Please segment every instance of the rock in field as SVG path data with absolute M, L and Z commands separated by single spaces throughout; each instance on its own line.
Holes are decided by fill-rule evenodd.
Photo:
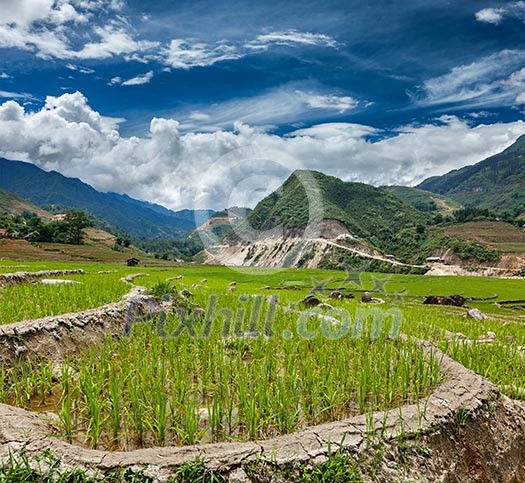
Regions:
M 488 317 L 482 312 L 478 309 L 477 308 L 469 310 L 465 316 L 472 319 L 480 321 L 486 320 Z
M 42 279 L 40 284 L 49 285 L 75 285 L 80 284 L 80 282 L 71 280 L 55 279 Z

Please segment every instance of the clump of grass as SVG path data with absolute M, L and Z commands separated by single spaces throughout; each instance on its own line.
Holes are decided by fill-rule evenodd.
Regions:
M 225 479 L 221 475 L 214 471 L 207 469 L 201 460 L 195 460 L 197 461 L 184 464 L 176 471 L 173 483 L 225 483 Z
M 0 481 L 3 483 L 62 483 L 153 483 L 153 478 L 146 476 L 142 471 L 134 472 L 126 468 L 118 468 L 113 470 L 106 475 L 90 475 L 81 469 L 64 471 L 59 468 L 60 462 L 52 452 L 45 450 L 41 456 L 29 459 L 23 450 L 17 453 L 10 453 L 8 459 L 0 463 Z
M 358 464 L 342 451 L 342 446 L 339 447 L 336 452 L 332 452 L 331 447 L 329 443 L 328 452 L 328 457 L 327 461 L 311 469 L 304 469 L 298 480 L 301 483 L 322 483 L 326 482 L 337 483 L 361 483 L 363 479 L 358 468 Z
M 173 285 L 169 282 L 165 281 L 158 281 L 154 286 L 149 289 L 149 293 L 154 297 L 158 299 L 162 299 L 166 297 L 171 297 L 174 293 L 174 289 Z

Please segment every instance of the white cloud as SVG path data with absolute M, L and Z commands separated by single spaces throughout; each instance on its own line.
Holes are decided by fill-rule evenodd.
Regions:
M 6 73 L 2 72 L 1 74 L 0 72 L 0 79 L 10 79 L 13 77 L 11 76 Z
M 190 113 L 189 117 L 191 120 L 198 121 L 203 121 L 208 122 L 211 120 L 211 116 L 208 114 L 196 111 Z
M 84 74 L 90 74 L 95 73 L 95 70 L 90 68 L 85 67 L 69 63 L 65 66 L 70 70 L 77 71 Z
M 123 82 L 122 83 L 123 86 L 130 86 L 143 85 L 148 83 L 152 80 L 154 75 L 152 70 L 143 75 L 132 78 L 127 80 Z
M 237 52 L 235 47 L 222 43 L 214 46 L 210 46 L 200 42 L 192 43 L 182 39 L 173 39 L 165 55 L 165 61 L 169 66 L 174 68 L 189 69 L 195 67 L 201 67 L 210 66 L 218 62 L 239 59 L 242 55 Z
M 254 97 L 244 98 L 236 98 L 220 103 L 210 105 L 194 106 L 190 112 L 179 111 L 173 114 L 181 121 L 181 131 L 196 130 L 205 130 L 212 131 L 220 129 L 231 129 L 236 122 L 270 128 L 276 125 L 289 124 L 308 121 L 312 122 L 328 115 L 336 117 L 357 109 L 362 105 L 358 100 L 348 96 L 325 92 L 326 87 L 301 83 L 291 83 L 266 92 Z
M 337 47 L 337 41 L 325 34 L 292 30 L 263 33 L 249 40 L 231 42 L 226 40 L 208 43 L 192 39 L 173 38 L 167 45 L 157 41 L 139 39 L 126 19 L 118 13 L 124 4 L 122 0 L 1 0 L 8 7 L 0 9 L 0 48 L 13 48 L 35 53 L 38 57 L 46 59 L 76 60 L 105 59 L 120 56 L 129 61 L 144 62 L 157 61 L 171 68 L 182 69 L 211 66 L 217 63 L 236 59 L 263 52 L 274 46 L 296 47 L 300 46 Z M 73 71 L 76 64 L 68 64 Z
M 522 93 L 521 93 L 516 97 L 516 101 L 515 101 L 517 105 L 525 105 L 525 92 Z
M 152 42 L 143 40 L 139 41 L 135 40 L 130 33 L 116 23 L 112 23 L 103 27 L 95 27 L 94 32 L 97 37 L 97 40 L 85 44 L 82 49 L 76 51 L 68 50 L 63 58 L 92 59 L 104 59 L 127 54 L 132 54 L 138 52 L 148 51 L 158 46 L 159 42 Z
M 208 44 L 201 42 L 195 42 L 183 39 L 173 39 L 164 53 L 164 57 L 166 64 L 173 68 L 188 69 L 195 67 L 202 67 L 214 65 L 215 63 L 238 59 L 267 50 L 273 46 L 303 46 L 336 47 L 337 43 L 332 37 L 322 34 L 291 30 L 283 32 L 275 32 L 259 35 L 256 39 L 241 43 L 230 43 L 225 40 L 212 44 Z
M 414 102 L 420 105 L 458 104 L 474 107 L 513 105 L 518 93 L 525 89 L 525 70 L 523 66 L 525 62 L 525 50 L 504 50 L 480 59 L 470 64 L 455 67 L 449 72 L 438 77 L 427 80 L 418 92 L 410 94 Z
M 8 7 L 0 9 L 0 47 L 19 49 L 34 53 L 40 58 L 73 59 L 105 59 L 116 56 L 135 55 L 147 52 L 159 45 L 159 43 L 136 39 L 127 21 L 116 13 L 123 7 L 123 2 L 112 0 L 2 0 Z
M 210 66 L 216 63 L 240 58 L 265 51 L 274 46 L 307 46 L 336 47 L 336 40 L 325 34 L 291 30 L 265 33 L 248 40 L 231 42 L 226 40 L 208 43 L 192 39 L 173 39 L 168 44 L 139 38 L 129 22 L 120 13 L 124 5 L 124 0 L 1 0 L 0 17 L 0 48 L 12 48 L 34 53 L 38 57 L 46 59 L 76 60 L 105 59 L 120 56 L 129 61 L 144 62 L 157 61 L 171 68 L 183 69 Z M 73 71 L 76 64 L 70 64 Z
M 0 90 L 0 98 L 22 99 L 34 99 L 33 95 L 29 93 L 23 93 L 7 91 Z
M 32 22 L 50 19 L 54 12 L 57 12 L 54 0 L 2 0 L 2 7 L 0 10 L 0 22 L 8 24 L 16 23 L 18 25 L 30 25 Z M 60 6 L 57 10 L 61 10 Z
M 108 83 L 108 85 L 120 85 L 123 81 L 121 77 L 119 76 L 115 76 L 117 77 L 113 77 Z
M 127 80 L 122 79 L 122 77 L 118 76 L 112 78 L 108 83 L 108 85 L 112 86 L 116 85 L 131 86 L 143 85 L 149 83 L 153 79 L 154 75 L 153 71 L 149 71 L 143 75 L 136 76 Z
M 253 49 L 266 49 L 273 45 L 283 45 L 287 46 L 302 45 L 336 47 L 337 43 L 332 37 L 324 34 L 305 32 L 301 32 L 294 30 L 289 30 L 287 31 L 279 31 L 258 35 L 255 40 L 248 42 L 246 46 Z
M 79 177 L 99 189 L 127 193 L 136 197 L 162 203 L 173 208 L 202 207 L 220 208 L 236 204 L 254 203 L 285 179 L 292 169 L 317 169 L 349 180 L 369 182 L 376 184 L 411 184 L 433 175 L 476 162 L 505 148 L 525 131 L 525 123 L 520 122 L 473 126 L 453 116 L 445 116 L 432 123 L 401 127 L 396 134 L 377 141 L 371 141 L 381 132 L 370 126 L 341 123 L 324 124 L 300 130 L 285 137 L 263 132 L 238 123 L 234 131 L 198 132 L 181 133 L 179 123 L 172 119 L 152 119 L 147 137 L 124 137 L 119 133 L 117 120 L 105 117 L 93 110 L 83 95 L 77 93 L 48 98 L 40 111 L 28 112 L 14 100 L 0 104 L 0 155 L 31 161 L 47 170 L 55 169 L 69 176 Z
M 320 140 L 323 139 L 333 139 L 338 137 L 346 139 L 358 139 L 381 133 L 378 129 L 368 126 L 350 123 L 325 123 L 297 130 L 287 135 L 287 137 L 303 137 Z
M 525 21 L 525 1 L 519 0 L 521 1 L 509 2 L 506 6 L 495 8 L 485 8 L 475 13 L 475 16 L 477 21 L 495 25 L 499 25 L 506 17 L 511 18 L 516 18 Z
M 356 99 L 348 96 L 326 95 L 307 95 L 306 101 L 309 106 L 315 109 L 335 110 L 342 114 L 357 107 L 359 103 Z
M 476 12 L 475 16 L 478 21 L 492 24 L 497 25 L 502 21 L 503 17 L 503 9 L 486 8 Z

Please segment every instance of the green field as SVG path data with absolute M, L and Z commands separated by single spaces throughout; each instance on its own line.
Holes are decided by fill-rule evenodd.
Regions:
M 294 431 L 304 427 L 378 409 L 392 409 L 404 403 L 424 398 L 445 376 L 439 374 L 437 359 L 426 358 L 416 339 L 430 340 L 464 365 L 491 379 L 510 397 L 525 398 L 525 311 L 496 306 L 495 302 L 525 298 L 525 280 L 350 273 L 318 270 L 236 268 L 190 265 L 155 268 L 97 264 L 24 262 L 22 270 L 84 268 L 86 274 L 67 277 L 81 283 L 69 286 L 44 286 L 37 283 L 0 289 L 0 311 L 3 323 L 90 308 L 118 299 L 131 288 L 119 279 L 134 272 L 148 275 L 134 280 L 159 297 L 173 295 L 175 290 L 191 290 L 193 296 L 175 301 L 176 308 L 166 319 L 135 324 L 129 337 L 108 341 L 58 367 L 43 361 L 0 370 L 0 401 L 58 414 L 66 439 L 99 448 L 128 449 L 158 445 L 181 445 L 202 442 L 260 439 Z M 467 309 L 422 305 L 425 295 L 453 295 L 490 300 L 468 300 L 468 306 L 480 308 L 490 319 L 481 322 L 463 317 Z M 311 292 L 334 308 L 306 310 L 299 302 Z M 381 305 L 364 304 L 359 300 L 363 291 L 374 290 L 374 296 L 386 301 Z M 329 299 L 332 289 L 354 294 L 356 298 Z M 5 272 L 21 263 L 2 261 L 0 271 Z M 207 316 L 184 317 L 201 308 Z M 398 332 L 410 336 L 407 342 L 398 337 Z M 486 342 L 488 332 L 494 332 L 491 343 Z

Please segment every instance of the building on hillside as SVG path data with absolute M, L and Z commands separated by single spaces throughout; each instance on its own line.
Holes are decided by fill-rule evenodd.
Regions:
M 127 266 L 133 267 L 138 265 L 140 262 L 140 260 L 136 258 L 133 257 L 127 260 Z
M 337 242 L 338 241 L 353 240 L 354 240 L 355 237 L 351 234 L 341 234 L 336 237 Z
M 444 263 L 445 261 L 443 258 L 439 257 L 427 257 L 426 260 L 427 263 Z
M 5 238 L 9 236 L 8 230 L 3 228 L 0 228 L 0 238 Z
M 53 215 L 52 220 L 55 221 L 65 221 L 67 217 L 67 214 L 61 213 L 63 214 L 57 214 Z

